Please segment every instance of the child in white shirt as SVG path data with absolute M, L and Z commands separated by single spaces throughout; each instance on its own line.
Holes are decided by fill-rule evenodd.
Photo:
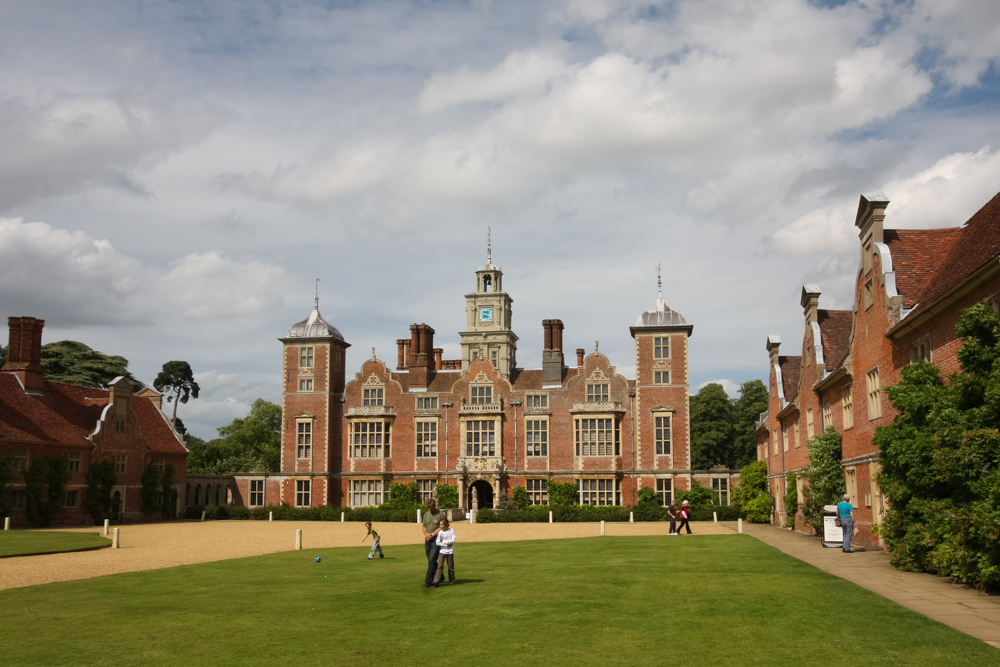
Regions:
M 438 587 L 443 579 L 443 570 L 445 562 L 448 562 L 449 585 L 455 585 L 454 554 L 453 545 L 456 539 L 454 530 L 450 528 L 449 522 L 447 518 L 443 518 L 439 523 L 439 531 L 436 537 L 436 544 L 440 548 L 438 558 L 438 566 L 436 574 L 433 581 L 433 586 Z

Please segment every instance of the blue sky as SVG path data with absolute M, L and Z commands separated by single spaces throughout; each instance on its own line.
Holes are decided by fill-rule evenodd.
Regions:
M 820 284 L 822 308 L 849 307 L 859 252 L 853 221 L 860 192 L 883 191 L 890 198 L 889 227 L 958 226 L 1000 190 L 1000 4 L 977 2 L 616 2 L 604 0 L 549 2 L 0 2 L 0 316 L 32 315 L 46 319 L 45 341 L 71 338 L 128 358 L 137 377 L 150 383 L 165 360 L 189 360 L 204 390 L 179 412 L 193 433 L 204 438 L 246 411 L 257 396 L 280 402 L 280 344 L 276 339 L 311 310 L 315 278 L 320 278 L 321 311 L 350 341 L 349 369 L 375 352 L 394 364 L 395 342 L 415 321 L 431 324 L 447 358 L 457 358 L 465 295 L 485 257 L 486 228 L 493 229 L 493 260 L 504 268 L 523 367 L 541 366 L 541 319 L 562 318 L 567 349 L 599 347 L 628 376 L 634 364 L 628 328 L 656 299 L 656 266 L 662 262 L 665 300 L 694 324 L 690 362 L 693 389 L 714 380 L 731 390 L 744 380 L 767 377 L 766 335 L 778 333 L 793 349 L 804 328 L 798 301 L 802 283 Z

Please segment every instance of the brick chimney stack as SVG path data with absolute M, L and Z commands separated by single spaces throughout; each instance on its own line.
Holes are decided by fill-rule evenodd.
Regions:
M 582 368 L 584 364 L 584 360 L 585 348 L 576 348 L 577 361 L 577 365 Z
M 414 388 L 427 387 L 433 377 L 435 369 L 434 349 L 433 345 L 434 329 L 425 324 L 414 324 L 410 326 L 411 333 L 408 368 L 409 372 L 409 385 Z
M 560 319 L 547 319 L 542 321 L 543 327 L 543 355 L 542 364 L 544 384 L 561 384 L 565 373 L 564 357 L 562 349 L 562 333 L 565 327 Z
M 2 370 L 16 375 L 27 392 L 41 393 L 43 387 L 43 376 L 40 360 L 40 352 L 42 337 L 42 330 L 46 321 L 32 317 L 8 317 L 9 341 L 7 362 Z
M 396 339 L 398 351 L 397 360 L 397 370 L 403 370 L 407 367 L 408 361 L 408 348 L 410 344 L 410 339 Z

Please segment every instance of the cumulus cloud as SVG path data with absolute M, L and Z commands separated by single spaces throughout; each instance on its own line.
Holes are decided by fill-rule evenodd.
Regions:
M 266 260 L 255 258 L 230 258 L 218 252 L 193 253 L 175 262 L 168 271 L 148 265 L 118 252 L 108 240 L 95 238 L 85 233 L 57 229 L 43 222 L 26 223 L 21 219 L 0 219 L 0 301 L 10 313 L 50 317 L 58 315 L 59 326 L 132 324 L 153 325 L 165 314 L 192 322 L 216 322 L 234 318 L 244 318 L 281 307 L 289 279 L 285 269 Z
M 25 223 L 21 218 L 0 220 L 0 300 L 9 315 L 46 315 L 58 312 L 65 325 L 88 324 L 146 324 L 150 322 L 150 314 L 142 298 L 143 286 L 140 263 L 116 251 L 109 241 L 92 237 L 85 233 L 56 229 L 43 222 Z
M 0 97 L 0 142 L 5 148 L 0 154 L 0 210 L 7 210 L 42 197 L 60 196 L 81 188 L 98 186 L 142 196 L 151 194 L 141 180 L 140 173 L 173 152 L 198 140 L 223 121 L 224 113 L 208 104 L 180 99 L 142 97 L 132 93 L 75 93 L 60 91 L 41 94 L 35 97 Z

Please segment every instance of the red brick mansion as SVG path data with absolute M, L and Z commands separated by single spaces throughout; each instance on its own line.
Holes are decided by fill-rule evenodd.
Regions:
M 650 487 L 668 501 L 676 489 L 688 489 L 693 478 L 715 488 L 727 503 L 730 471 L 693 471 L 690 466 L 688 340 L 694 328 L 658 298 L 653 309 L 640 314 L 630 332 L 635 342 L 636 379 L 625 378 L 599 349 L 576 349 L 569 366 L 563 351 L 564 325 L 559 319 L 543 320 L 541 367 L 525 368 L 519 365 L 511 296 L 504 290 L 502 270 L 489 260 L 474 273 L 474 289 L 465 295 L 466 329 L 460 332 L 461 359 L 442 359 L 443 350 L 435 346 L 435 330 L 427 324 L 412 324 L 407 338 L 398 339 L 396 360 L 370 358 L 349 375 L 345 366 L 346 339 L 319 312 L 318 303 L 308 318 L 292 326 L 283 337 L 283 412 L 281 473 L 237 475 L 238 495 L 249 506 L 273 505 L 358 507 L 386 502 L 390 482 L 415 482 L 425 502 L 440 484 L 458 485 L 459 505 L 489 507 L 515 487 L 524 487 L 532 503 L 545 504 L 549 481 L 575 483 L 581 504 L 634 504 L 638 487 Z

